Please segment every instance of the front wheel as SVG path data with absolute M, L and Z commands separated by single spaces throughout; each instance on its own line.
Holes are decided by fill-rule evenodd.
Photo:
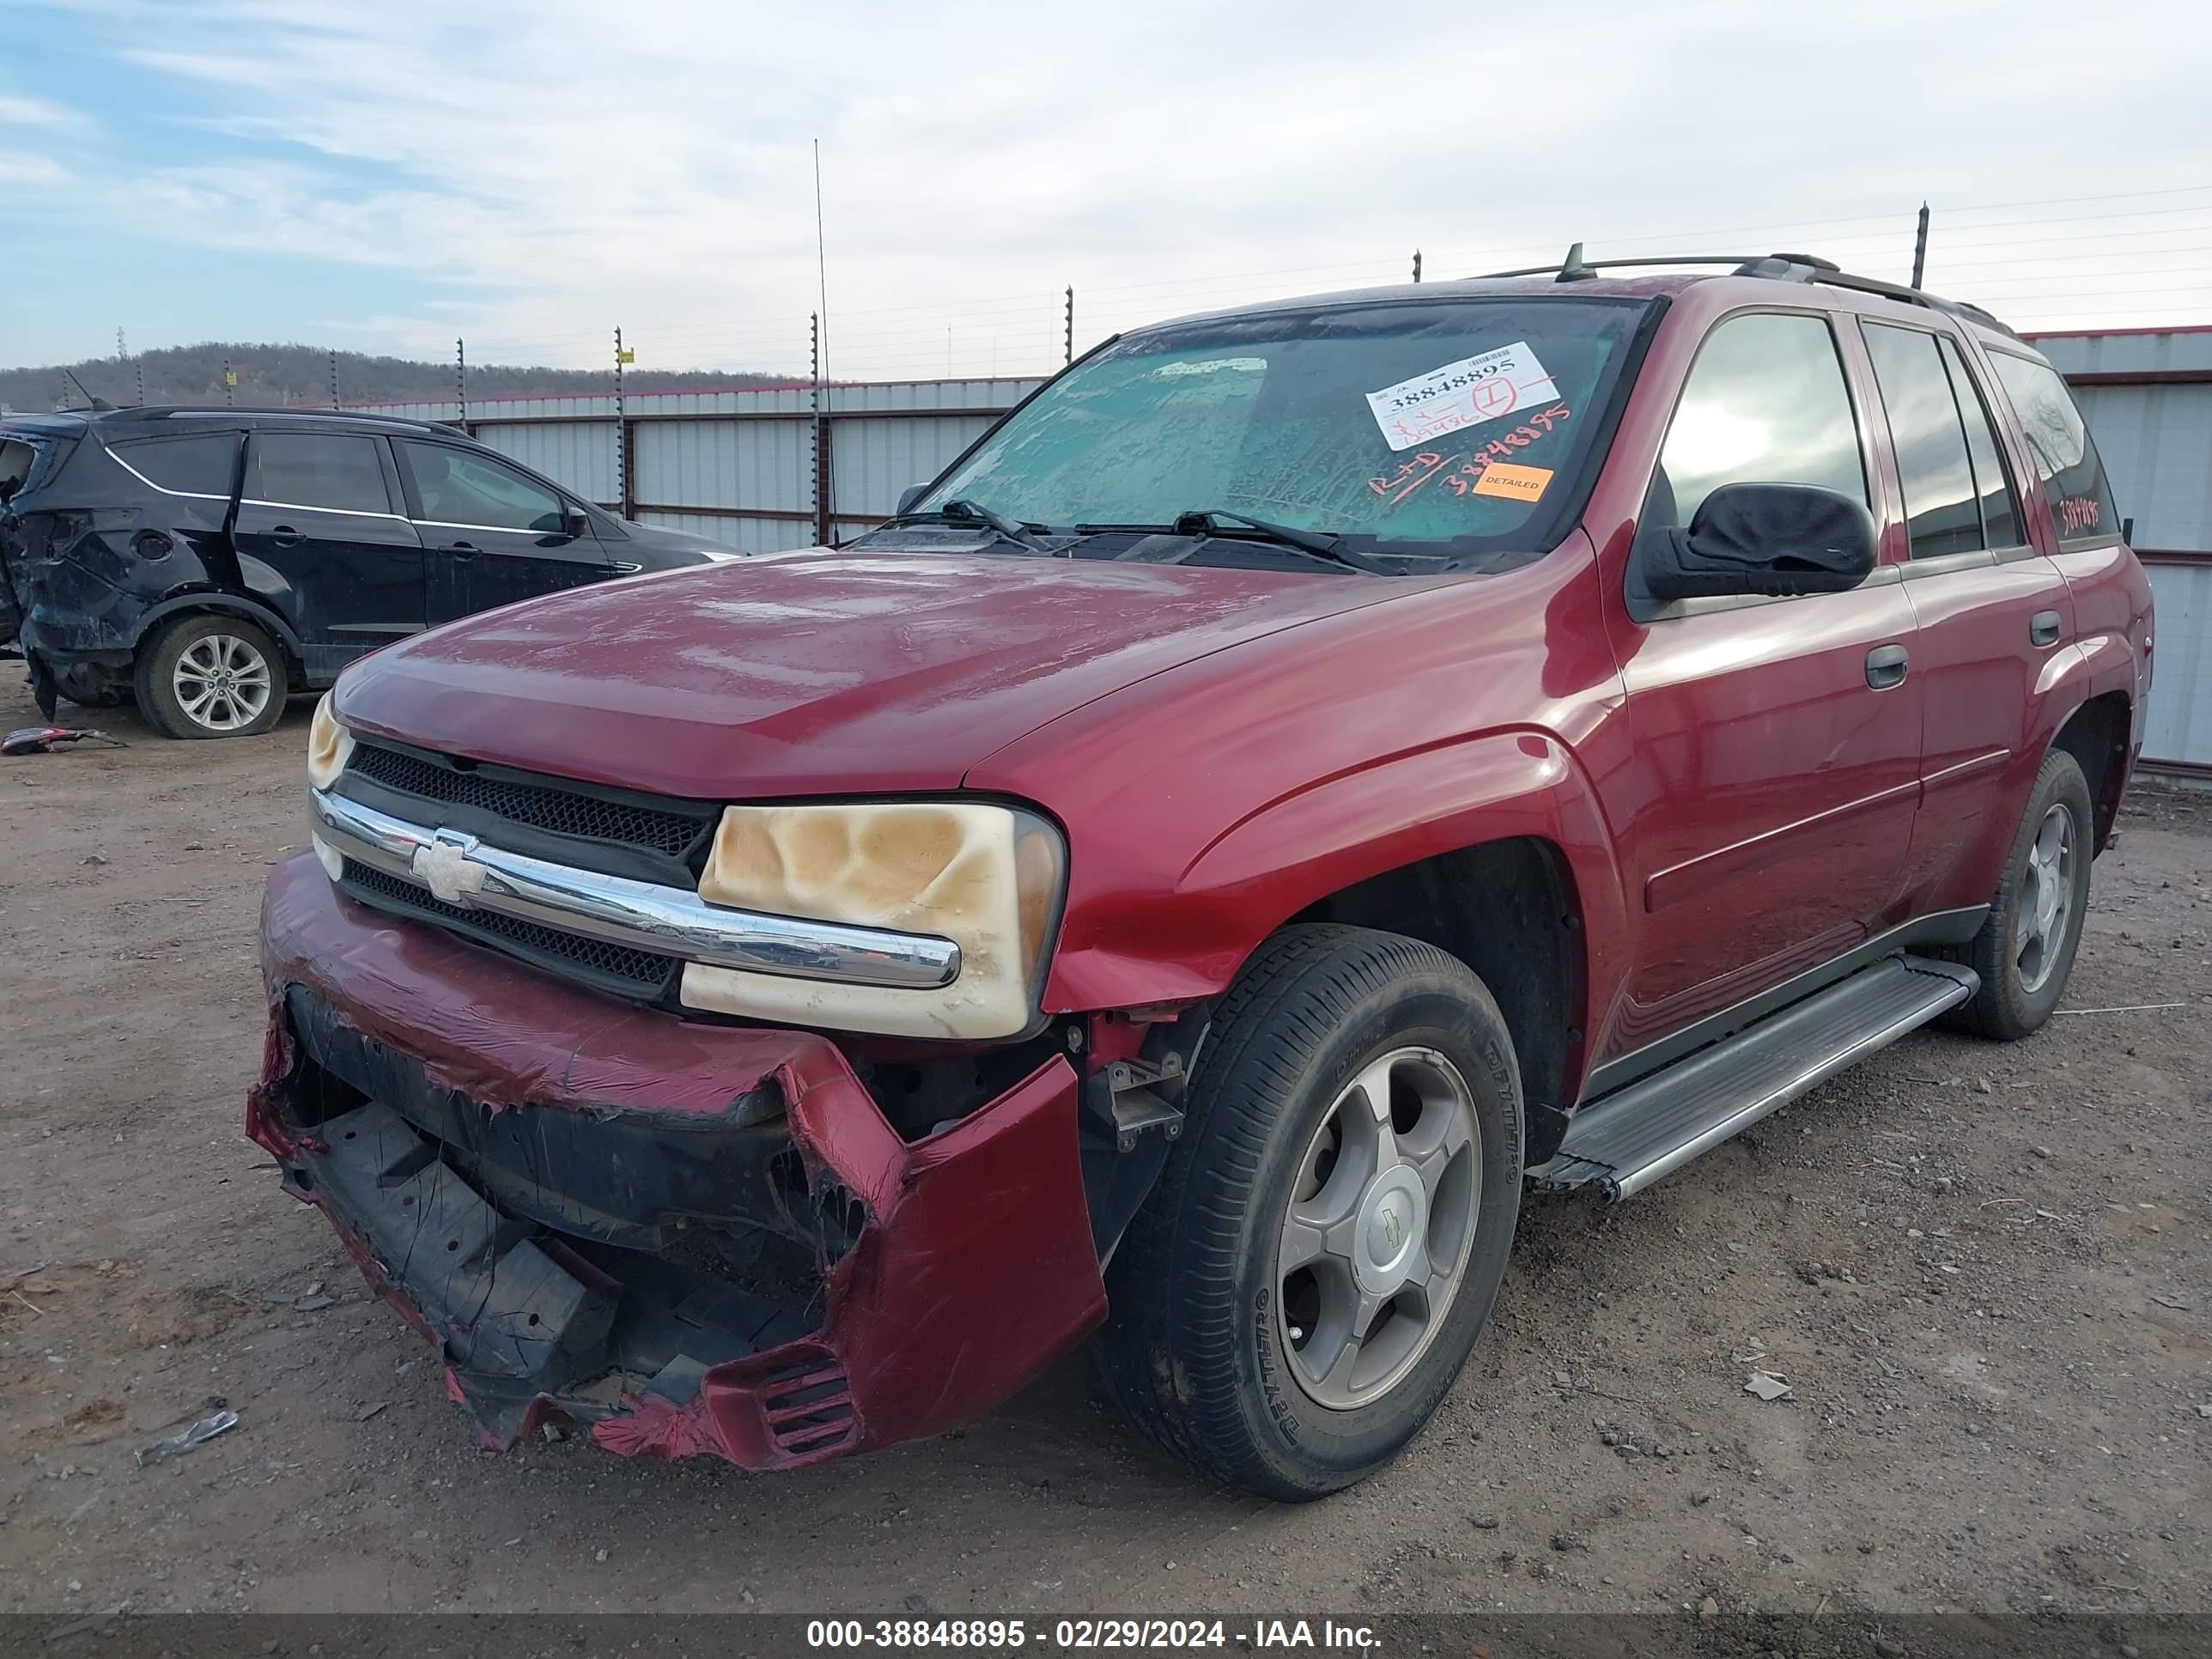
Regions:
M 1510 1036 L 1490 994 L 1462 963 L 1433 947 L 1396 935 L 1334 925 L 1288 927 L 1261 946 L 1222 1001 L 1191 1081 L 1184 1129 L 1160 1181 L 1115 1255 L 1099 1357 L 1109 1389 L 1137 1424 L 1171 1451 L 1216 1478 L 1278 1500 L 1310 1500 L 1354 1483 L 1389 1461 L 1433 1414 L 1489 1318 L 1511 1242 L 1522 1182 L 1522 1108 Z
M 270 636 L 257 624 L 230 616 L 203 615 L 185 617 L 168 625 L 139 651 L 135 667 L 136 694 L 140 709 L 155 728 L 172 738 L 206 738 L 259 734 L 273 727 L 283 712 L 288 684 L 283 658 Z

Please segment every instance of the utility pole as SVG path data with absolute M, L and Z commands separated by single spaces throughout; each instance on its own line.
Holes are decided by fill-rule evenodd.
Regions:
M 1917 290 L 1922 287 L 1924 274 L 1930 216 L 1929 205 L 1923 201 L 1918 213 L 1915 248 L 1910 286 Z
M 467 417 L 467 410 L 465 384 L 465 338 L 456 338 L 457 371 L 456 386 L 457 393 L 458 422 L 465 430 Z
M 117 358 L 118 362 L 125 361 L 128 356 L 125 329 L 119 325 L 116 331 L 117 347 Z
M 1417 285 L 1421 282 L 1423 261 L 1421 252 L 1418 248 L 1413 252 L 1412 263 L 1412 282 Z
M 229 358 L 224 360 L 222 378 L 227 407 L 234 406 L 234 392 L 238 381 L 237 374 L 233 368 Z
M 1065 355 L 1064 361 L 1072 364 L 1074 325 L 1074 292 L 1071 284 L 1066 291 Z
M 334 348 L 329 351 L 329 370 L 331 400 L 331 406 L 335 410 L 340 408 L 340 403 L 337 355 Z
M 145 390 L 143 359 L 136 361 L 135 366 L 137 389 L 137 402 L 138 406 L 143 408 L 145 404 Z

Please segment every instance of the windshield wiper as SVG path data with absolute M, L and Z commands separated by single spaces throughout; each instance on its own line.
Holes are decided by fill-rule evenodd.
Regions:
M 987 527 L 1003 538 L 1036 552 L 1049 555 L 1056 550 L 1039 538 L 1039 533 L 1046 526 L 1029 525 L 1009 518 L 968 498 L 957 498 L 945 501 L 939 507 L 896 515 L 878 528 L 886 529 L 921 523 L 972 524 Z
M 1256 533 L 1260 537 L 1369 574 L 1386 575 L 1400 574 L 1387 566 L 1344 547 L 1342 537 L 1335 534 L 1300 530 L 1221 509 L 1195 509 L 1177 514 L 1172 526 L 1174 533 L 1205 538 L 1221 534 L 1216 528 L 1216 520 Z

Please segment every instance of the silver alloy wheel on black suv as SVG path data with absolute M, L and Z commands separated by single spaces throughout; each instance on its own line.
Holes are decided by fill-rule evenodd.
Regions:
M 171 623 L 140 648 L 134 670 L 139 705 L 150 723 L 168 736 L 180 738 L 222 738 L 258 733 L 271 728 L 282 714 L 289 684 L 282 653 L 266 632 L 254 623 L 228 615 L 196 615 Z

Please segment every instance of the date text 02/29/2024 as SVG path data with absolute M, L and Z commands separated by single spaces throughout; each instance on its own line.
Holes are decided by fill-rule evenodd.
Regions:
M 813 1649 L 935 1649 L 1008 1651 L 1031 1647 L 1059 1650 L 1218 1649 L 1230 1644 L 1252 1650 L 1372 1650 L 1376 1644 L 1372 1627 L 1327 1620 L 1256 1619 L 1233 1628 L 1222 1619 L 1082 1618 L 1051 1621 L 990 1619 L 814 1620 L 806 1626 L 806 1645 Z

